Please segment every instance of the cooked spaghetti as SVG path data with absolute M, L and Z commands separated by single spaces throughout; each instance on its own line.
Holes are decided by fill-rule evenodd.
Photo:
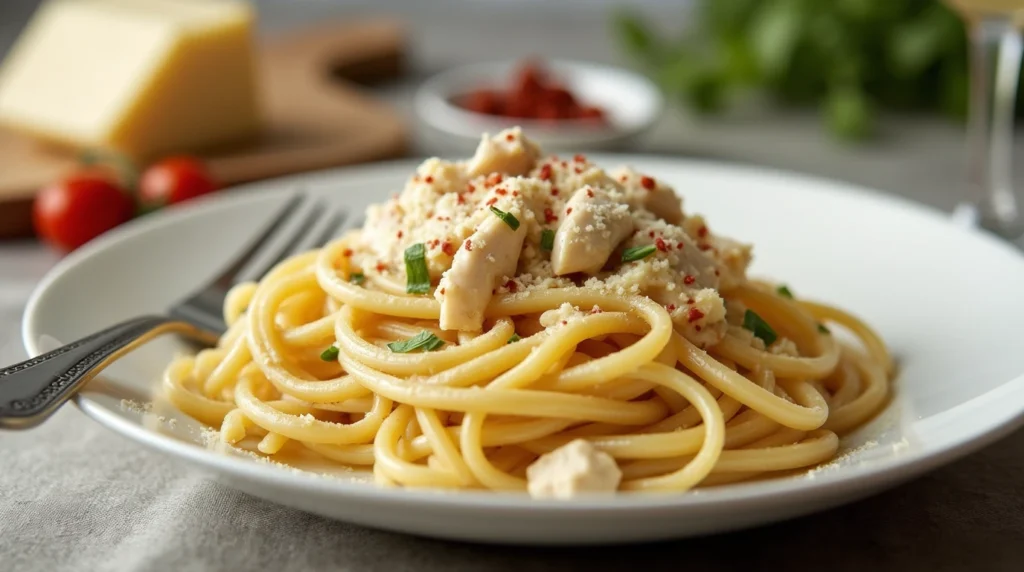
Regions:
M 714 233 L 700 216 L 683 212 L 681 200 L 664 182 L 625 168 L 608 173 L 582 156 L 545 158 L 516 128 L 482 141 L 473 158 L 459 163 L 430 159 L 420 166 L 399 195 L 368 210 L 365 227 L 315 250 L 284 261 L 260 281 L 234 287 L 223 309 L 229 328 L 216 347 L 171 362 L 162 383 L 167 395 L 183 412 L 220 430 L 223 441 L 238 445 L 258 439 L 257 452 L 271 457 L 298 446 L 342 465 L 370 470 L 380 485 L 528 491 L 535 496 L 565 497 L 618 490 L 673 491 L 794 472 L 834 458 L 841 436 L 872 418 L 888 398 L 891 362 L 884 344 L 865 324 L 840 309 L 795 298 L 786 286 L 747 279 L 751 247 Z M 835 338 L 839 327 L 860 342 L 846 345 Z

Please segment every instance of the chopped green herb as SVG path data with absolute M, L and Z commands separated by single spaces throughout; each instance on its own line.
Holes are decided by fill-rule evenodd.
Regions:
M 622 254 L 622 262 L 628 262 L 637 261 L 648 257 L 656 251 L 656 245 L 646 245 L 644 246 L 638 246 L 626 249 Z
M 829 334 L 831 333 L 829 329 L 822 324 L 819 323 L 817 326 L 818 331 L 821 333 L 825 334 Z
M 363 273 L 351 273 L 349 279 L 350 282 L 357 285 L 362 285 L 365 281 L 365 277 Z
M 517 342 L 521 339 L 519 335 L 514 333 L 509 339 L 508 338 L 507 344 L 511 344 Z
M 777 287 L 776 292 L 781 296 L 790 299 L 794 299 L 793 295 L 786 285 L 781 285 Z
M 755 336 L 763 340 L 766 346 L 770 346 L 778 337 L 776 333 L 767 322 L 763 320 L 760 316 L 753 311 L 749 309 L 745 311 L 742 327 L 753 332 Z
M 404 252 L 404 256 L 407 278 L 407 282 L 406 289 L 407 293 L 422 294 L 428 293 L 430 288 L 430 279 L 425 259 L 426 250 L 423 243 L 417 243 L 407 248 Z
M 504 222 L 513 230 L 517 230 L 520 226 L 520 221 L 512 214 L 501 210 L 491 205 L 490 210 L 493 213 Z
M 339 353 L 339 348 L 333 345 L 323 351 L 320 355 L 320 359 L 327 362 L 334 361 L 338 359 Z
M 422 349 L 426 351 L 434 351 L 442 347 L 445 342 L 429 331 L 425 330 L 410 339 L 388 343 L 388 348 L 395 353 L 407 353 Z
M 547 251 L 552 251 L 553 247 L 555 232 L 550 229 L 546 229 L 542 231 L 541 238 L 541 246 L 542 250 Z

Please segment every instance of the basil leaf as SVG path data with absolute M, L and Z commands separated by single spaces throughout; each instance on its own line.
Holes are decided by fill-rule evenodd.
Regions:
M 415 336 L 406 340 L 392 342 L 387 344 L 388 348 L 395 353 L 409 353 L 421 349 L 428 351 L 434 351 L 441 348 L 445 342 L 431 332 L 424 330 Z
M 426 249 L 423 243 L 417 243 L 407 248 L 404 252 L 404 256 L 407 278 L 407 282 L 406 289 L 407 293 L 424 294 L 428 293 L 430 289 L 430 280 L 425 259 Z
M 773 330 L 769 324 L 753 311 L 748 309 L 744 315 L 742 327 L 753 332 L 755 337 L 762 339 L 766 346 L 770 346 L 778 337 L 777 333 Z

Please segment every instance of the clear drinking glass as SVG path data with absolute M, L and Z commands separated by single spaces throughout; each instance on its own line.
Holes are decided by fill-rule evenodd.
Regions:
M 1013 186 L 1012 146 L 1015 104 L 1022 56 L 1022 41 L 1020 27 L 1024 22 L 1024 0 L 946 0 L 949 5 L 965 18 L 970 49 L 970 102 L 968 132 L 969 144 L 969 181 L 975 219 L 979 225 L 1007 238 L 1014 239 L 1024 234 L 1024 224 Z

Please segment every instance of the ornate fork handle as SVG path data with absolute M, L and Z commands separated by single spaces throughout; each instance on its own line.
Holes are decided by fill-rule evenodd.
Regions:
M 215 337 L 191 324 L 164 316 L 145 316 L 126 321 L 26 361 L 0 369 L 0 428 L 19 429 L 35 426 L 47 418 L 89 380 L 121 356 L 153 338 L 164 333 L 177 332 L 212 343 Z

